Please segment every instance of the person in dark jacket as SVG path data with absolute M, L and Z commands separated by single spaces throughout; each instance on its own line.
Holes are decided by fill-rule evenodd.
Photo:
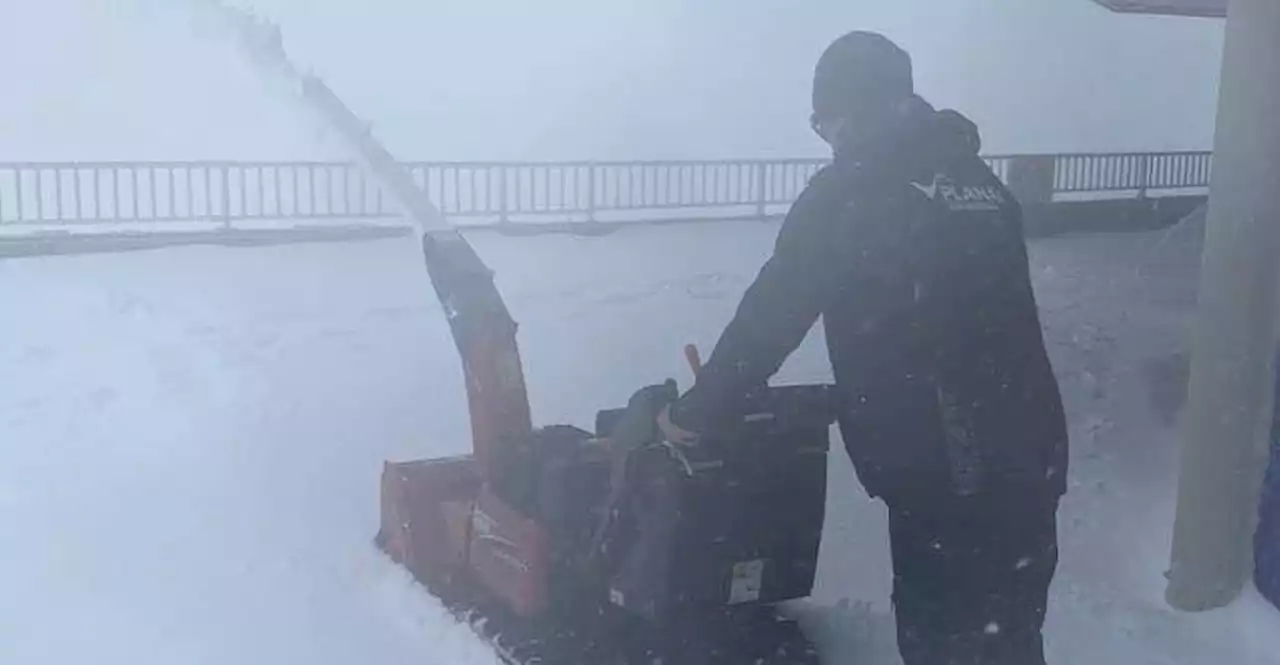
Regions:
M 786 216 L 772 255 L 749 288 L 692 387 L 659 415 L 659 425 L 671 442 L 696 443 L 698 433 L 740 415 L 746 394 L 765 385 L 821 316 L 834 375 L 841 433 L 862 485 L 889 508 L 899 649 L 907 665 L 1044 664 L 1042 633 L 1049 587 L 1058 563 L 1056 509 L 1066 489 L 1067 429 L 1059 388 L 1047 354 L 1031 280 L 1019 203 L 978 155 L 978 127 L 955 111 L 938 112 L 914 92 L 911 57 L 883 36 L 856 31 L 833 42 L 814 70 L 812 127 L 834 150 L 834 161 L 815 175 Z

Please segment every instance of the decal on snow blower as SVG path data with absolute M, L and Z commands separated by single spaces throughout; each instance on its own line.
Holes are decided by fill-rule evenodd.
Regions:
M 529 563 L 519 558 L 514 552 L 520 552 L 520 546 L 513 541 L 495 533 L 496 521 L 478 509 L 473 511 L 472 518 L 472 530 L 476 540 L 490 545 L 490 550 L 495 557 L 522 573 L 530 573 L 531 567 Z
M 761 595 L 763 574 L 766 561 L 758 559 L 735 563 L 733 567 L 729 600 L 730 605 L 758 601 Z

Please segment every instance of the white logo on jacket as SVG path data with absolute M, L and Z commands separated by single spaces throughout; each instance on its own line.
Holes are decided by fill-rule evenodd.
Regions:
M 1001 188 L 995 185 L 957 186 L 946 174 L 936 173 L 930 183 L 913 182 L 909 183 L 933 202 L 940 199 L 953 211 L 996 211 L 1006 203 L 1006 198 Z

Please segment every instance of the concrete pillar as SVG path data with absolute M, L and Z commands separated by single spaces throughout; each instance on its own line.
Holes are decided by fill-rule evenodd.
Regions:
M 1010 157 L 1008 165 L 1006 184 L 1024 207 L 1041 206 L 1052 202 L 1055 189 L 1056 168 L 1058 159 L 1055 155 L 1028 155 Z
M 1203 258 L 1198 317 L 1193 331 L 1191 371 L 1187 408 L 1182 426 L 1181 465 L 1167 600 L 1173 607 L 1193 612 L 1220 607 L 1234 601 L 1252 572 L 1252 548 L 1271 411 L 1273 355 L 1276 349 L 1278 280 L 1280 276 L 1280 0 L 1231 0 L 1227 22 L 1213 173 Z

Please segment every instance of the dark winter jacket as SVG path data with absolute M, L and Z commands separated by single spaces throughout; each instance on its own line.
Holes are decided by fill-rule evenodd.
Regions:
M 695 432 L 737 412 L 746 393 L 765 384 L 821 315 L 835 379 L 843 438 L 863 484 L 873 496 L 923 497 L 1026 492 L 1057 496 L 1066 491 L 1067 432 L 1060 392 L 1046 351 L 1030 277 L 1019 204 L 978 155 L 976 127 L 917 100 L 888 133 L 836 153 L 833 163 L 814 176 L 787 216 L 772 255 L 748 290 L 694 385 L 672 408 L 672 421 Z

